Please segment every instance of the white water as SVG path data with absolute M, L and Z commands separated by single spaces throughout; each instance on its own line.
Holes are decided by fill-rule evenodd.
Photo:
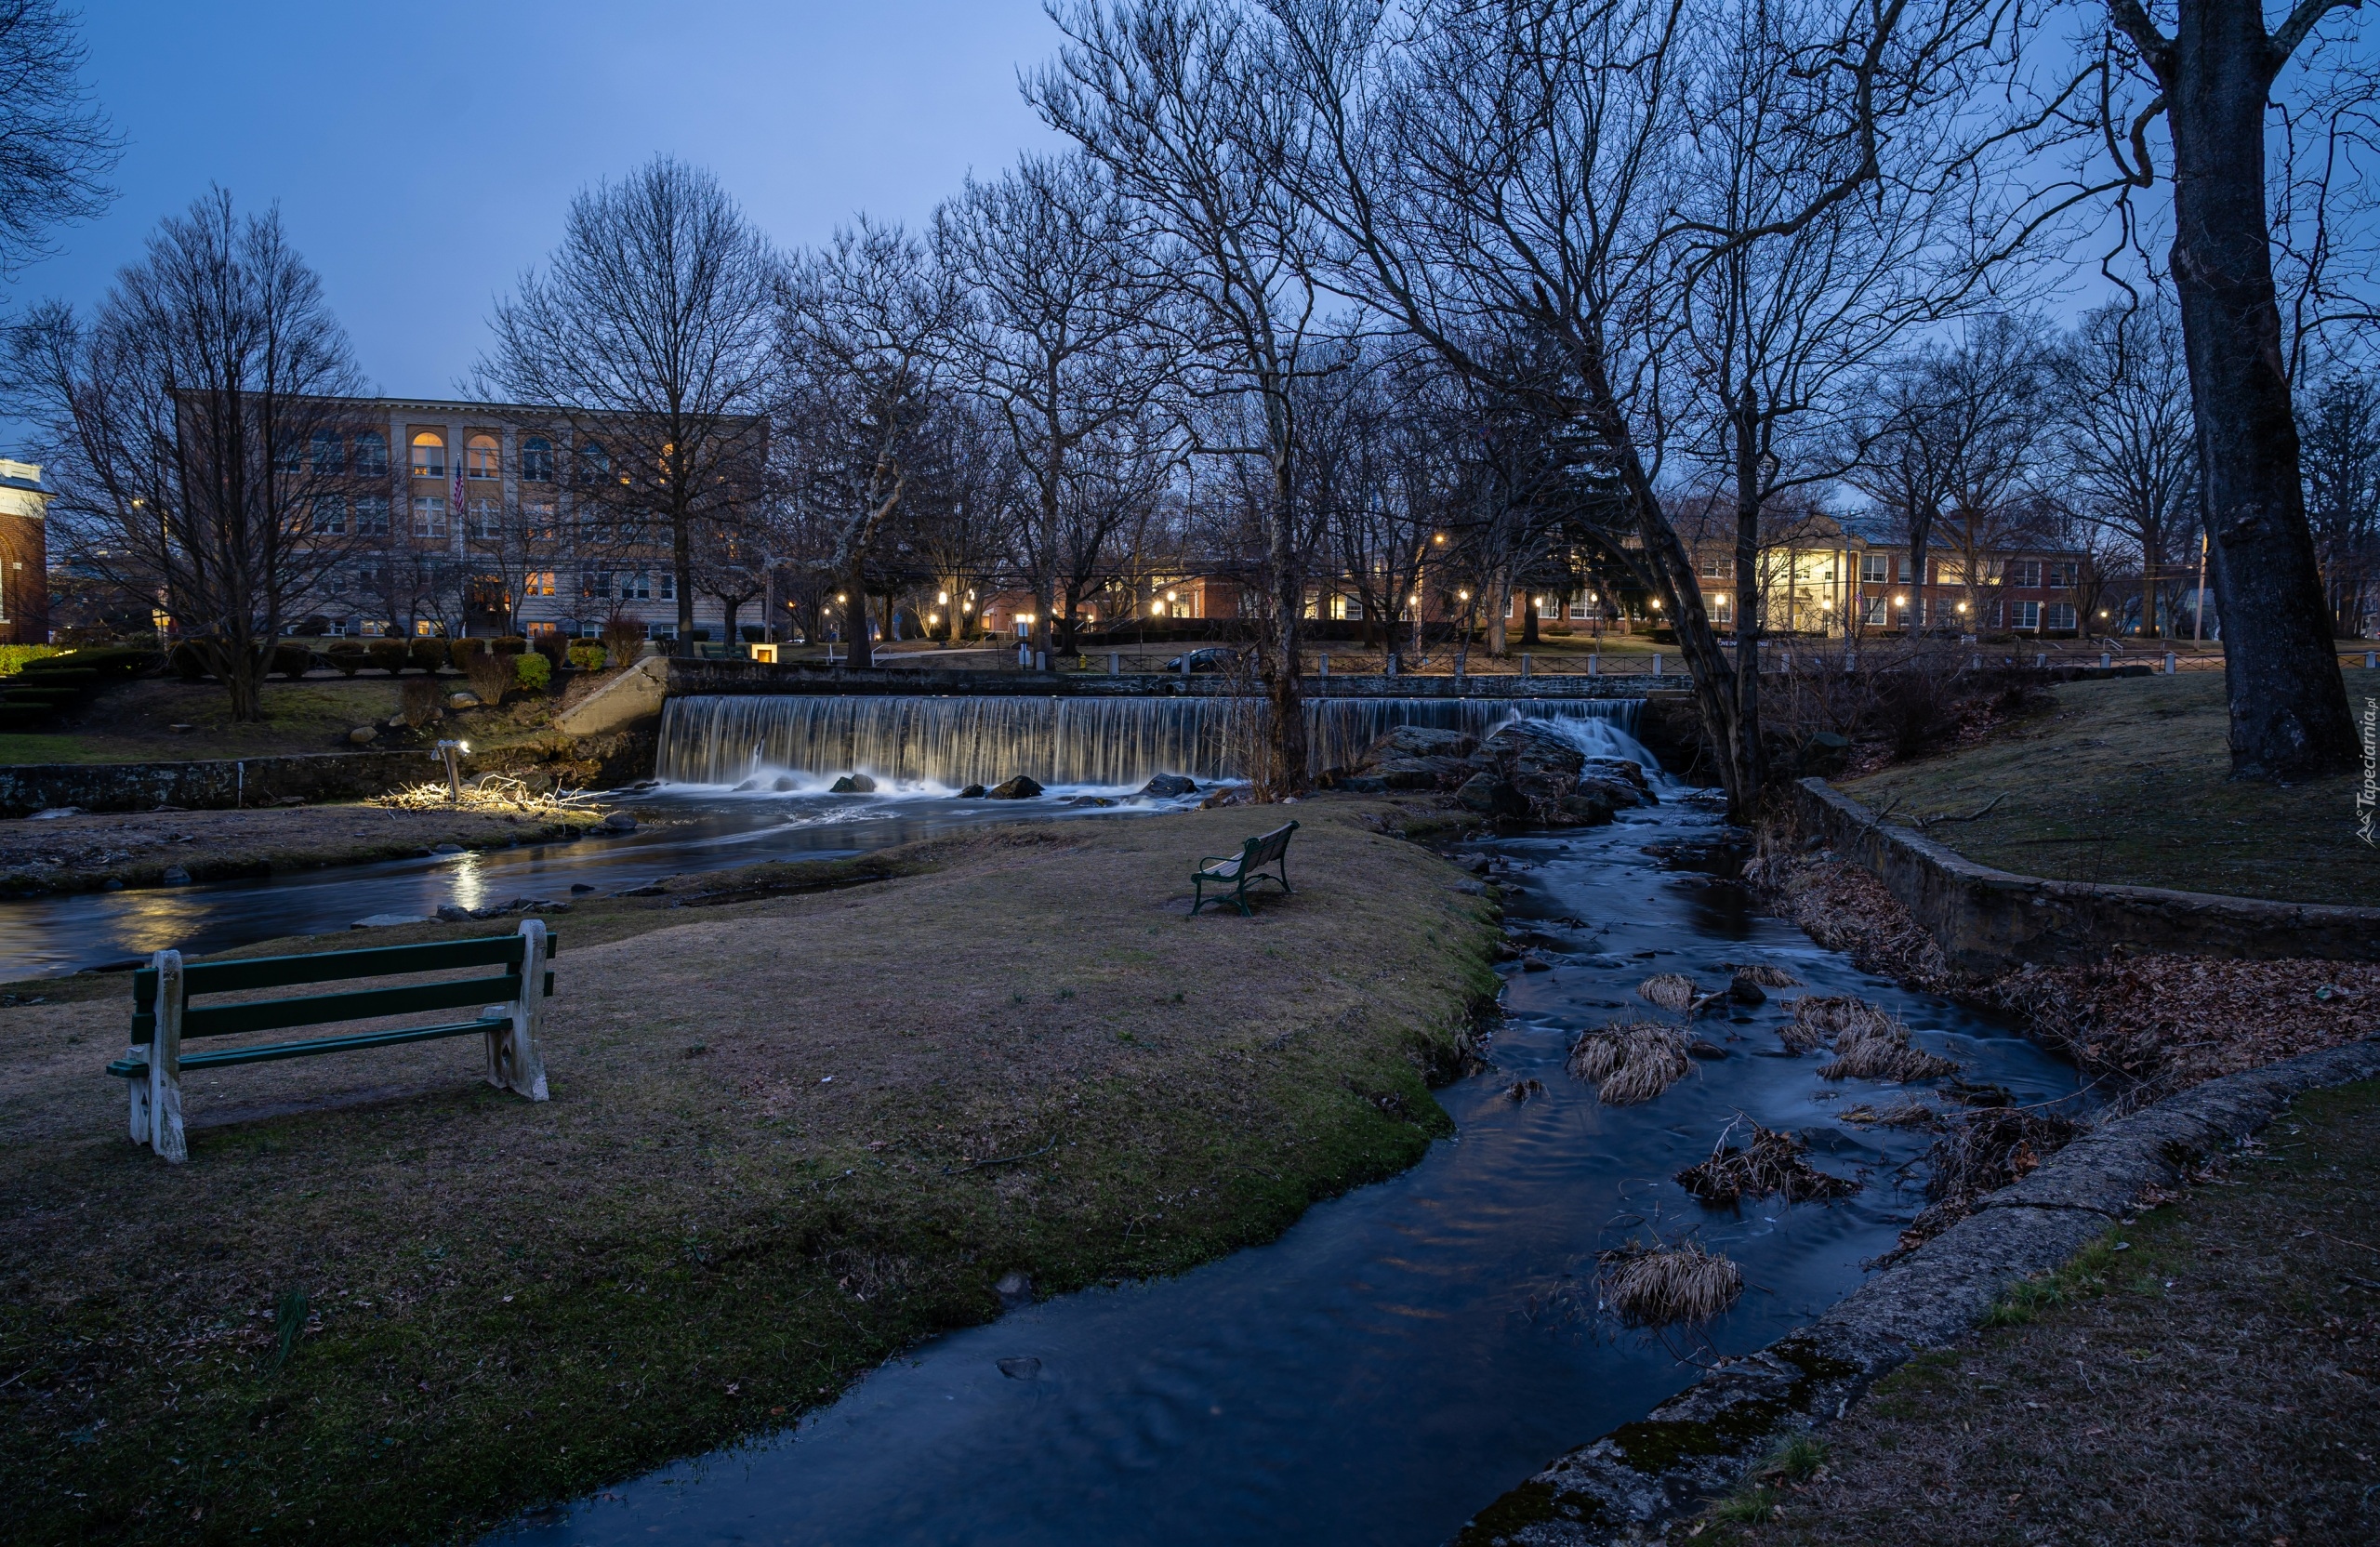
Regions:
M 1230 699 L 984 696 L 839 696 L 788 695 L 695 695 L 672 699 L 665 706 L 655 773 L 666 783 L 717 787 L 784 785 L 785 792 L 813 789 L 841 774 L 855 773 L 923 791 L 946 791 L 1025 774 L 1046 786 L 1104 789 L 1137 787 L 1161 772 L 1210 781 L 1239 777 L 1229 752 L 1232 716 L 1249 711 Z M 1548 721 L 1591 755 L 1629 757 L 1654 765 L 1632 732 L 1642 700 L 1368 698 L 1327 698 L 1305 705 L 1314 769 L 1341 766 L 1380 734 L 1399 725 L 1422 725 L 1483 736 L 1517 717 Z

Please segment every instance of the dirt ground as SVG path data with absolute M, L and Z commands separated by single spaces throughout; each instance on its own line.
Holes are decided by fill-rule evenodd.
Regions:
M 2128 1547 L 2140 1542 L 2360 1547 L 2380 1539 L 2380 1083 L 2303 1096 L 2290 1113 L 2175 1201 L 2115 1230 L 2056 1276 L 2023 1286 L 1994 1309 L 1992 1327 L 1902 1368 L 1819 1438 L 1786 1454 L 1765 1485 L 1742 1490 L 1672 1538 L 1768 1547 L 1825 1543 L 2056 1544 Z
M 595 810 L 545 818 L 475 813 L 401 811 L 365 803 L 237 811 L 183 811 L 112 813 L 0 821 L 0 895 L 101 890 L 112 880 L 131 888 L 166 885 L 166 871 L 178 868 L 192 882 L 407 857 L 450 843 L 469 849 L 500 848 L 591 826 L 602 813 Z
M 170 1169 L 126 1141 L 123 1091 L 99 1069 L 124 1045 L 124 980 L 70 979 L 65 1001 L 0 1011 L 0 1474 L 10 1478 L 12 1539 L 46 1542 L 362 1542 L 462 1539 L 509 1513 L 786 1422 L 909 1340 L 997 1314 L 1006 1275 L 1045 1292 L 1181 1267 L 1279 1232 L 1313 1199 L 1408 1166 L 1448 1125 L 1425 1081 L 1456 1066 L 1473 1008 L 1493 993 L 1494 902 L 1475 879 L 1367 824 L 1373 802 L 1308 801 L 1289 859 L 1295 894 L 1190 919 L 1186 879 L 1195 855 L 1234 849 L 1263 814 L 1228 809 L 1120 825 L 996 828 L 850 862 L 762 866 L 596 905 L 559 920 L 558 986 L 543 1047 L 553 1100 L 535 1106 L 481 1082 L 479 1048 L 450 1041 L 224 1069 L 187 1084 L 191 1160 Z
M 2055 707 L 2000 728 L 1978 743 L 1844 784 L 1845 793 L 1979 862 L 2022 874 L 2096 882 L 2147 885 L 2296 902 L 2380 906 L 2380 852 L 2358 838 L 2353 774 L 2287 787 L 2230 780 L 2223 677 L 2202 670 L 2175 676 L 2071 682 L 2055 688 Z M 2358 668 L 2345 672 L 2351 705 L 2380 694 L 2380 674 Z

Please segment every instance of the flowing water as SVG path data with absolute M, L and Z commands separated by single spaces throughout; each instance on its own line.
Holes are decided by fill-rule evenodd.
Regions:
M 2071 1096 L 2074 1074 L 2002 1025 L 1862 973 L 1788 924 L 1751 913 L 1735 884 L 1644 853 L 1719 837 L 1716 813 L 1673 788 L 1667 804 L 1582 833 L 1504 840 L 1482 847 L 1511 864 L 1508 918 L 1550 936 L 1552 971 L 1513 972 L 1491 1048 L 1495 1067 L 1438 1092 L 1460 1130 L 1405 1174 L 1316 1207 L 1280 1239 L 1171 1278 L 1066 1296 L 934 1341 L 884 1365 L 796 1427 L 632 1481 L 491 1537 L 507 1547 L 768 1544 L 788 1547 L 1041 1547 L 1339 1542 L 1429 1547 L 1563 1449 L 1638 1417 L 1698 1373 L 1679 1354 L 1748 1353 L 1849 1292 L 1924 1201 L 1907 1168 L 1926 1136 L 1841 1120 L 1846 1109 L 1897 1101 L 1901 1090 L 1817 1078 L 1820 1056 L 1784 1053 L 1775 1002 L 1700 1026 L 1726 1052 L 1646 1105 L 1604 1108 L 1562 1065 L 1580 1027 L 1656 1015 L 1633 992 L 1647 974 L 1678 971 L 1715 985 L 1726 961 L 1786 966 L 1818 993 L 1857 993 L 1901 1013 L 1924 1045 L 2030 1102 Z M 1628 1238 L 1691 1233 L 1737 1259 L 1752 1288 L 1700 1338 L 1661 1342 L 1604 1324 L 1591 1291 L 1595 1252 Z M 1805 1135 L 1819 1164 L 1867 1184 L 1844 1202 L 1703 1211 L 1671 1180 L 1741 1116 Z M 1504 1091 L 1529 1078 L 1545 1094 L 1516 1104 Z

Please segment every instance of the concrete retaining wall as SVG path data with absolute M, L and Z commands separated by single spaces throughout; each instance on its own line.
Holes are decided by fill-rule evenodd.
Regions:
M 147 811 L 162 805 L 199 810 L 268 804 L 283 797 L 298 796 L 310 800 L 356 799 L 378 794 L 431 777 L 438 765 L 424 752 L 357 752 L 239 760 L 114 764 L 13 765 L 0 768 L 0 815 L 18 818 L 44 809 L 72 805 L 97 812 Z
M 1953 972 L 1971 978 L 1993 977 L 2013 964 L 2068 965 L 2097 960 L 2115 945 L 2163 953 L 2259 959 L 2306 957 L 2345 960 L 2380 960 L 2380 909 L 2275 902 L 2152 888 L 2057 880 L 2006 872 L 1975 863 L 1914 831 L 1884 821 L 1818 777 L 1801 780 L 1795 799 L 1802 827 L 1875 874 L 1940 945 Z
M 667 694 L 945 694 L 1060 696 L 1219 696 L 1230 692 L 1229 681 L 1219 674 L 986 671 L 931 668 L 834 667 L 671 659 L 666 661 Z M 1648 674 L 1439 676 L 1319 675 L 1301 678 L 1300 690 L 1306 697 L 1639 697 L 1651 691 L 1686 691 L 1690 681 L 1681 669 L 1655 678 Z

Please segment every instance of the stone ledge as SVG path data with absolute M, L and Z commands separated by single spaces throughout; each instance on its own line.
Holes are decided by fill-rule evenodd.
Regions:
M 2123 1214 L 2146 1187 L 2173 1184 L 2194 1158 L 2251 1136 L 2302 1091 L 2380 1077 L 2380 1038 L 2212 1080 L 2089 1131 L 1939 1236 L 1871 1279 L 1819 1318 L 1755 1354 L 1729 1361 L 1647 1415 L 1566 1455 L 1480 1513 L 1455 1540 L 1457 1547 L 1613 1547 L 1659 1538 L 1668 1524 L 1735 1484 L 1784 1435 L 1838 1419 L 1868 1386 L 1921 1350 L 1960 1337 L 2015 1281 L 2056 1268 Z
M 2276 902 L 2155 888 L 2057 880 L 2007 872 L 1976 863 L 1910 828 L 1888 823 L 1820 778 L 1805 778 L 1796 787 L 1796 804 L 1804 826 L 1876 875 L 1938 944 L 1953 972 L 1974 980 L 1995 977 L 2015 964 L 2077 965 L 2098 960 L 2116 945 L 2155 952 L 2255 959 L 2314 958 L 2341 960 L 2380 960 L 2380 908 Z

